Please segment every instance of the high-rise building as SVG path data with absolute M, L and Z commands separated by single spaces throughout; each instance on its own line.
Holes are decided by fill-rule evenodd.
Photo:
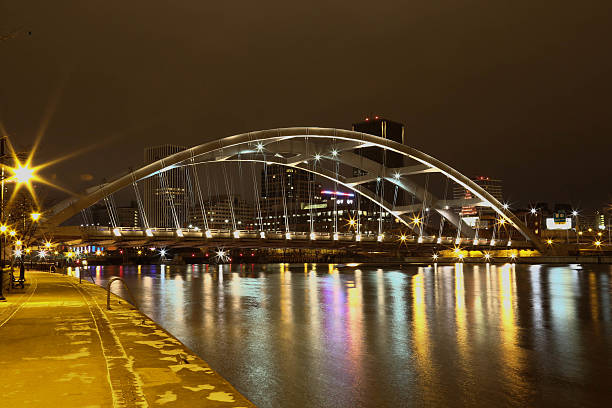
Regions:
M 237 196 L 218 195 L 208 198 L 204 203 L 208 227 L 210 229 L 226 229 L 233 230 L 236 223 L 235 228 L 239 230 L 252 229 L 254 221 L 254 211 L 253 204 Z M 189 223 L 202 229 L 205 225 L 202 218 L 202 210 L 199 208 L 193 208 L 190 212 L 191 214 Z
M 481 228 L 487 228 L 493 224 L 494 213 L 491 209 L 485 208 L 480 209 L 476 206 L 467 204 L 457 208 L 459 213 L 471 226 L 475 226 L 477 220 Z M 503 201 L 503 182 L 499 179 L 495 179 L 485 176 L 479 176 L 471 179 L 478 185 L 499 201 Z M 453 188 L 453 196 L 454 200 L 469 200 L 476 198 L 471 192 L 457 183 Z
M 150 177 L 144 180 L 144 203 L 145 211 L 150 226 L 156 228 L 170 228 L 183 227 L 188 224 L 188 201 L 186 195 L 186 173 L 184 168 L 175 168 Z M 177 153 L 186 149 L 186 147 L 167 144 L 164 145 L 145 148 L 144 155 L 145 164 L 149 164 L 168 156 Z M 171 210 L 173 204 L 175 211 Z
M 263 216 L 265 218 L 271 219 L 270 217 L 277 219 L 278 214 L 284 214 L 285 204 L 287 208 L 288 215 L 296 214 L 311 203 L 314 204 L 321 202 L 321 185 L 314 180 L 314 176 L 304 170 L 277 165 L 269 165 L 261 172 L 261 182 L 260 193 L 261 199 L 260 204 Z
M 403 144 L 406 144 L 405 135 L 405 129 L 404 124 L 377 116 L 352 124 L 352 130 L 377 136 Z M 386 168 L 399 168 L 405 166 L 406 161 L 404 156 L 398 153 L 387 151 L 374 147 L 364 147 L 366 148 L 357 149 L 356 153 L 364 157 L 382 165 Z M 385 201 L 392 205 L 395 204 L 404 205 L 406 194 L 402 189 L 398 189 L 397 194 L 395 194 L 395 185 L 385 180 L 380 181 L 375 181 L 363 184 L 363 187 L 374 193 L 379 197 L 384 197 Z M 381 211 L 378 206 L 368 200 L 362 200 L 361 208 L 371 214 Z M 356 168 L 352 171 L 354 176 L 358 176 L 363 175 L 362 171 Z M 385 226 L 386 230 L 390 226 Z

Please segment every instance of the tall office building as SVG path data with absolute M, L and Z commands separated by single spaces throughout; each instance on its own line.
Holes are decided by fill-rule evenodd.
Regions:
M 176 228 L 177 221 L 180 227 L 188 226 L 188 217 L 189 211 L 186 193 L 186 172 L 184 168 L 175 168 L 148 178 L 144 180 L 144 204 L 145 210 L 148 220 L 150 226 L 156 228 Z M 185 147 L 167 144 L 164 145 L 145 148 L 144 155 L 145 164 L 149 164 L 166 157 L 186 149 Z M 173 204 L 176 211 L 176 218 L 171 206 Z
M 403 124 L 376 116 L 373 118 L 366 118 L 364 121 L 352 124 L 352 130 L 377 136 L 403 144 L 405 144 L 405 129 Z M 394 168 L 403 167 L 405 162 L 404 156 L 398 153 L 387 151 L 374 147 L 367 147 L 356 150 L 356 152 L 363 157 L 384 165 L 387 168 Z M 375 193 L 378 191 L 380 196 L 380 190 L 382 187 L 384 197 L 389 203 L 393 203 L 394 197 L 394 185 L 388 181 L 384 181 L 384 183 L 372 182 L 363 185 L 364 187 Z M 403 202 L 404 192 L 400 189 L 396 198 L 397 202 Z M 353 169 L 354 176 L 358 176 L 362 175 L 359 169 Z
M 489 177 L 483 176 L 479 176 L 472 179 L 473 181 L 499 201 L 503 202 L 503 184 L 502 180 L 496 179 L 492 179 Z M 479 215 L 492 215 L 492 211 L 488 209 L 484 209 L 479 211 L 478 207 L 471 205 L 464 205 L 459 208 L 459 212 L 462 217 L 478 217 Z M 470 200 L 476 197 L 471 192 L 457 183 L 453 188 L 453 198 L 456 200 Z

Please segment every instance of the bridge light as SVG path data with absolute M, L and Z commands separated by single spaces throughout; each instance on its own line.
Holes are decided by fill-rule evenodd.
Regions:
M 183 238 L 181 237 L 185 237 L 184 236 L 182 229 L 178 228 L 177 230 L 176 228 L 176 232 L 177 236 Z
M 362 238 L 361 234 L 357 234 L 355 237 L 355 240 L 358 242 L 360 242 Z
M 15 246 L 20 246 L 22 245 L 22 241 L 20 240 L 18 240 L 15 242 Z
M 11 230 L 9 233 L 10 236 L 12 237 L 16 236 L 16 232 L 15 230 Z
M 394 178 L 396 179 L 400 179 L 401 175 L 399 172 L 397 172 L 394 174 Z
M 257 143 L 256 147 L 258 151 L 262 151 L 264 147 L 263 143 L 259 142 L 260 143 Z
M 334 241 L 338 241 L 339 239 L 339 235 L 337 232 L 333 234 L 333 239 Z
M 477 238 L 476 237 L 473 241 L 473 245 L 478 245 L 479 243 L 479 239 Z
M 14 250 L 14 256 L 17 257 L 21 257 L 22 253 L 23 252 L 19 249 L 15 249 L 17 250 Z
M 265 239 L 265 232 L 263 231 L 261 231 L 260 234 L 259 233 L 261 239 Z
M 509 208 L 509 204 L 507 203 L 505 203 L 501 206 L 506 210 L 510 209 Z
M 573 210 L 572 212 L 572 216 L 578 216 L 578 212 L 577 210 Z
M 546 242 L 548 245 L 552 245 L 554 241 L 553 240 L 549 238 L 549 240 L 548 238 Z
M 49 249 L 49 247 L 50 249 L 52 245 L 51 242 L 47 241 L 46 243 L 45 241 L 45 248 Z
M 530 212 L 532 213 L 530 214 L 535 214 L 537 213 L 537 209 L 535 208 L 531 208 Z
M 40 250 L 38 255 L 39 257 L 44 259 L 47 255 L 47 254 L 45 250 Z
M 310 238 L 310 240 L 314 240 L 316 239 L 316 235 L 315 232 L 311 232 L 309 236 Z
M 510 256 L 513 260 L 514 259 L 517 257 L 516 252 L 515 254 L 514 252 L 510 254 Z
M 484 257 L 487 261 L 490 260 L 491 256 L 489 253 L 485 253 L 484 256 Z
M 512 242 L 513 241 L 509 240 L 508 239 L 507 246 L 512 246 Z
M 441 244 L 442 242 L 442 237 L 438 237 L 436 242 L 438 243 L 436 244 Z
M 491 239 L 490 244 L 491 246 L 495 246 L 496 242 L 495 239 Z
M 338 155 L 338 151 L 335 149 L 334 148 L 331 152 L 331 154 L 334 158 L 335 157 Z
M 291 239 L 291 234 L 290 232 L 286 232 L 285 237 L 288 241 L 289 240 Z
M 383 242 L 384 238 L 384 234 L 379 234 L 377 237 L 377 241 L 379 242 Z
M 160 255 L 161 257 L 165 257 L 165 256 L 167 252 L 165 249 L 160 249 Z
M 206 230 L 205 233 L 206 238 L 212 238 L 212 232 L 210 230 Z
M 145 229 L 145 235 L 149 237 L 153 237 L 153 233 L 151 229 L 150 228 L 146 228 L 148 229 Z
M 114 228 L 112 231 L 114 236 L 119 237 L 121 236 L 121 232 L 119 228 Z
M 34 212 L 30 214 L 32 220 L 34 221 L 38 221 L 40 219 L 41 215 L 41 214 L 37 212 Z
M 5 225 L 0 225 L 0 233 L 6 233 L 6 232 L 8 229 L 9 228 Z
M 240 232 L 239 230 L 235 230 L 233 233 L 233 237 L 236 239 L 240 238 Z
M 433 260 L 437 260 L 439 257 L 439 255 L 435 253 L 432 255 Z
M 318 161 L 321 159 L 321 155 L 319 154 L 315 154 L 314 158 L 317 162 Z
M 601 245 L 601 241 L 598 240 L 594 242 L 594 244 L 596 247 L 600 247 Z

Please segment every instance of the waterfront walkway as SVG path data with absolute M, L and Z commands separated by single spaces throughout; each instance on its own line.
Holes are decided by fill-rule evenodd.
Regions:
M 205 363 L 177 340 L 124 301 L 112 296 L 112 310 L 106 310 L 106 293 L 104 289 L 84 281 L 81 285 L 76 278 L 42 272 L 28 272 L 26 289 L 9 292 L 6 303 L 0 303 L 0 398 L 2 407 L 153 407 L 254 407 L 251 403 Z

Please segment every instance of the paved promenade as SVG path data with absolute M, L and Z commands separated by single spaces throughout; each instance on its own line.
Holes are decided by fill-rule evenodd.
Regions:
M 254 407 L 225 380 L 177 340 L 128 304 L 116 297 L 111 298 L 112 311 L 106 310 L 106 293 L 104 289 L 84 281 L 81 285 L 76 278 L 42 272 L 28 272 L 26 290 L 15 290 L 7 295 L 8 302 L 0 304 L 0 405 L 4 407 L 179 407 Z

